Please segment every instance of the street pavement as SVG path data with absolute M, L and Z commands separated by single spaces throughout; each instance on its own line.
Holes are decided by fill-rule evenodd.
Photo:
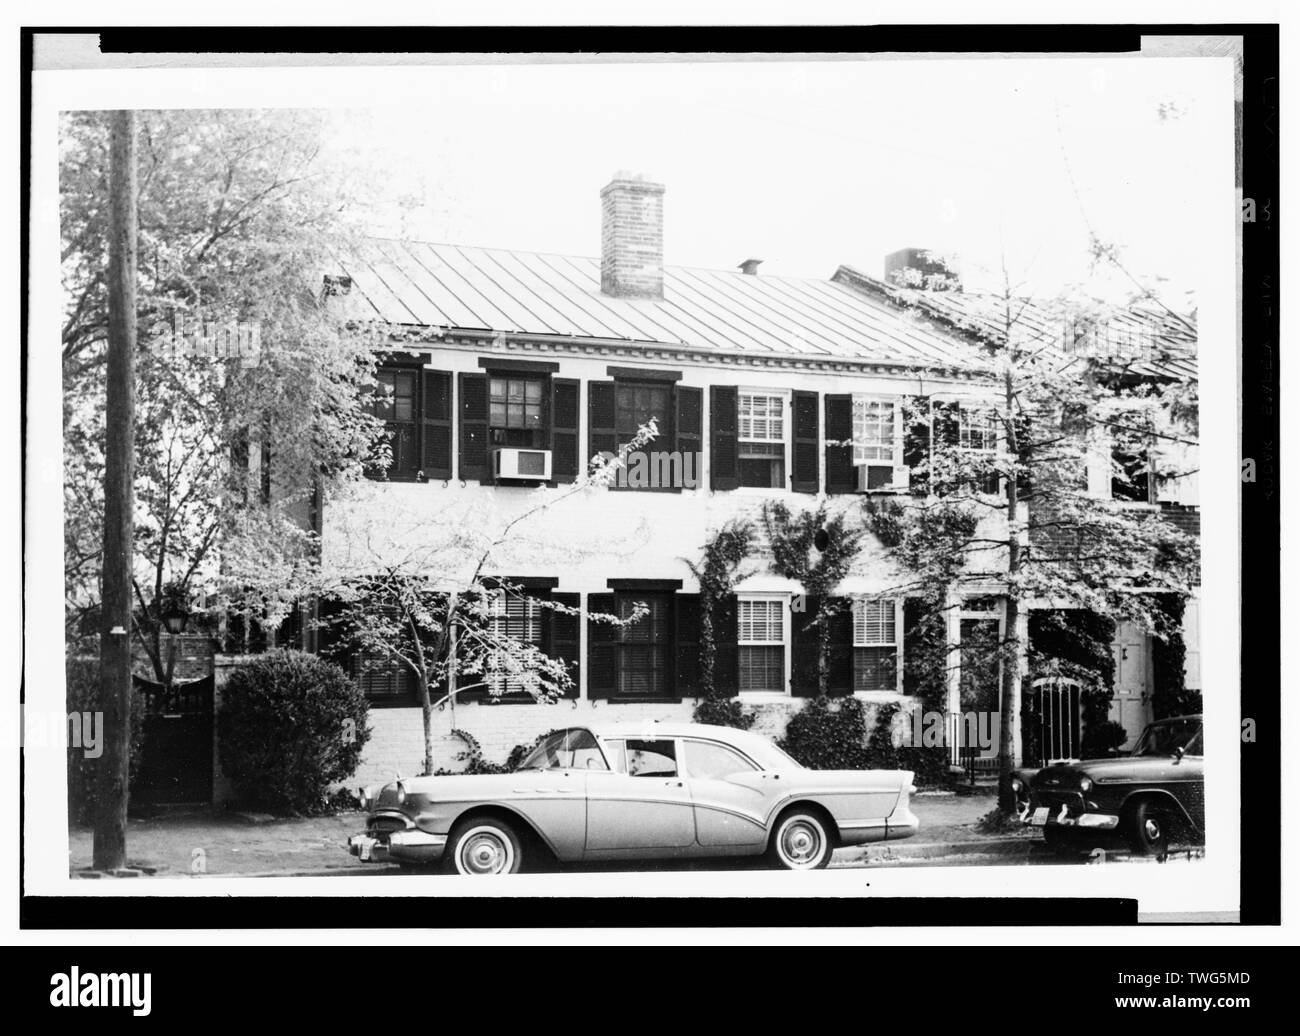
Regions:
M 346 851 L 347 837 L 364 829 L 364 814 L 355 812 L 323 817 L 282 819 L 196 808 L 130 820 L 127 837 L 129 865 L 147 877 L 198 877 L 272 875 L 401 875 L 406 873 L 393 864 L 361 864 Z M 836 850 L 831 868 L 1023 865 L 1076 865 L 1103 862 L 1101 857 L 1062 861 L 1046 849 L 1039 834 L 1028 829 L 985 831 L 980 819 L 994 808 L 992 789 L 978 788 L 955 793 L 920 793 L 912 798 L 912 809 L 920 821 L 920 832 L 909 840 Z M 751 869 L 765 865 L 761 859 L 586 865 L 578 869 L 608 871 Z M 90 877 L 92 835 L 88 828 L 70 831 L 70 873 Z M 1147 863 L 1122 851 L 1106 850 L 1105 863 Z M 1170 853 L 1169 862 L 1183 862 L 1200 851 Z

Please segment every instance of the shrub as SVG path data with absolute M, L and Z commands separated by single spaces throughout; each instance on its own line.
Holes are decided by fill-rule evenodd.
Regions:
M 714 698 L 706 697 L 698 700 L 693 710 L 693 721 L 699 723 L 726 726 L 748 731 L 758 717 L 752 712 L 747 712 L 735 698 Z
M 67 758 L 69 819 L 71 823 L 88 824 L 94 821 L 98 765 L 102 758 L 88 758 L 83 750 L 69 744 Z M 66 713 L 96 712 L 99 707 L 99 660 L 95 657 L 66 657 Z M 129 774 L 133 779 L 141 761 L 144 733 L 145 695 L 137 690 L 133 690 L 130 713 Z
M 817 696 L 809 701 L 806 707 L 790 719 L 779 745 L 801 764 L 813 769 L 869 769 L 869 755 L 867 745 L 866 713 L 862 703 L 852 696 L 833 700 L 826 696 Z
M 328 787 L 353 775 L 370 732 L 366 723 L 368 708 L 364 695 L 340 667 L 310 654 L 279 649 L 234 668 L 224 686 L 218 722 L 221 764 L 242 804 L 281 814 L 314 814 L 328 810 Z

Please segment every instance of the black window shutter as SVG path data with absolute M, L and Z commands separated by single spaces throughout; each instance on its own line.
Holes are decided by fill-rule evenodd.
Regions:
M 421 468 L 428 479 L 450 479 L 452 475 L 451 440 L 452 400 L 452 377 L 449 371 L 423 370 L 422 374 L 423 388 L 422 410 L 423 426 L 423 439 Z
M 551 380 L 551 426 L 552 476 L 556 483 L 573 483 L 579 474 L 579 408 L 580 392 L 578 380 L 555 378 Z
M 792 610 L 791 689 L 793 695 L 801 697 L 815 697 L 818 692 L 817 652 L 818 626 L 814 625 L 820 598 L 810 595 L 802 597 L 802 608 L 797 607 Z
M 927 495 L 930 481 L 928 467 L 930 459 L 930 418 L 929 397 L 917 396 L 910 399 L 911 419 L 904 418 L 907 422 L 904 437 L 903 462 L 910 472 L 910 489 L 914 495 Z M 919 472 L 914 469 L 925 464 L 926 470 Z
M 675 614 L 674 642 L 675 648 L 675 691 L 678 698 L 699 696 L 700 660 L 699 632 L 700 628 L 700 594 L 677 593 L 674 598 Z
M 598 454 L 606 453 L 616 456 L 618 449 L 616 426 L 615 381 L 589 381 L 588 386 L 588 447 L 587 454 L 588 462 Z
M 715 650 L 714 673 L 714 690 L 719 696 L 732 697 L 738 693 L 739 676 L 738 643 L 738 616 L 737 597 L 733 594 L 723 596 L 716 604 L 713 619 L 713 627 Z
M 587 696 L 590 700 L 610 698 L 614 693 L 617 683 L 617 647 L 620 631 L 618 626 L 587 620 Z M 617 615 L 617 598 L 615 594 L 589 594 L 587 600 L 587 614 L 599 613 Z
M 459 475 L 462 480 L 475 479 L 488 482 L 490 475 L 488 448 L 488 392 L 487 375 L 478 373 L 460 373 L 458 388 L 460 410 L 459 433 Z
M 820 433 L 819 396 L 817 392 L 803 391 L 793 391 L 792 397 L 793 421 L 791 489 L 796 492 L 817 493 L 819 489 Z
M 833 598 L 832 603 L 835 609 L 827 620 L 830 632 L 828 655 L 828 674 L 827 689 L 830 696 L 847 695 L 853 693 L 853 625 L 852 602 L 846 598 Z
M 852 439 L 852 396 L 848 394 L 827 394 L 825 398 L 825 435 L 828 442 L 825 449 L 826 471 L 826 493 L 831 494 L 855 493 L 857 487 L 853 462 L 852 445 L 837 445 Z
M 711 488 L 715 490 L 731 490 L 739 487 L 737 431 L 738 421 L 738 389 L 734 386 L 710 386 L 710 456 Z
M 579 657 L 579 641 L 580 617 L 576 614 L 569 614 L 546 608 L 543 614 L 545 651 L 552 658 L 566 663 L 573 683 L 565 698 L 577 698 L 579 693 L 580 662 Z M 580 595 L 576 593 L 550 592 L 550 599 L 557 604 L 572 608 L 580 608 Z
M 676 436 L 676 448 L 682 457 L 683 471 L 689 470 L 695 479 L 694 488 L 699 486 L 702 473 L 702 388 L 677 385 L 675 422 Z

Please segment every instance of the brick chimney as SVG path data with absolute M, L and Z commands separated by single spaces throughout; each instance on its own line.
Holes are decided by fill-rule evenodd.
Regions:
M 621 171 L 601 190 L 602 224 L 601 291 L 607 295 L 630 298 L 663 299 L 663 185 L 646 180 L 642 175 Z
M 961 291 L 960 275 L 943 256 L 930 250 L 917 248 L 903 248 L 885 256 L 884 273 L 886 282 L 897 286 L 937 291 Z

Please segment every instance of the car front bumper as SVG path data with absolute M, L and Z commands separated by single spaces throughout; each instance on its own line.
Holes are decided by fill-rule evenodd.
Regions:
M 348 851 L 363 862 L 382 862 L 391 861 L 416 864 L 433 863 L 441 859 L 446 848 L 447 836 L 427 833 L 414 828 L 412 828 L 377 837 L 367 834 L 360 834 L 349 837 Z
M 1021 822 L 1030 827 L 1068 827 L 1097 830 L 1113 830 L 1119 826 L 1119 816 L 1112 814 L 1073 809 L 1067 804 L 1040 806 L 1030 804 L 1020 815 Z

